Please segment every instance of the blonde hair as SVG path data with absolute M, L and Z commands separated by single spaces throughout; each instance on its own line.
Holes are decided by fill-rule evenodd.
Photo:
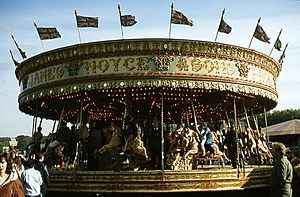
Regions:
M 275 152 L 279 152 L 283 155 L 287 154 L 286 153 L 286 148 L 284 144 L 279 142 L 276 142 L 272 143 L 272 148 L 273 148 Z

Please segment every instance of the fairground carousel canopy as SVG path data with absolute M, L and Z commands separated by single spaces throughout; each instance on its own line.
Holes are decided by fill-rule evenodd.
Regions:
M 248 111 L 255 114 L 270 110 L 276 106 L 278 97 L 276 86 L 276 81 L 281 69 L 277 61 L 266 55 L 251 49 L 215 42 L 193 40 L 154 38 L 152 39 L 140 39 L 103 41 L 73 45 L 45 52 L 27 59 L 17 66 L 15 73 L 20 85 L 21 92 L 18 99 L 19 103 L 19 109 L 24 113 L 48 119 L 59 120 L 62 113 L 67 121 L 75 123 L 80 113 L 84 122 L 91 120 L 122 120 L 126 114 L 131 113 L 141 120 L 145 119 L 163 104 L 165 119 L 172 119 L 176 122 L 181 118 L 189 119 L 195 116 L 203 120 L 220 119 L 233 115 L 233 109 L 236 104 L 236 115 L 241 115 Z

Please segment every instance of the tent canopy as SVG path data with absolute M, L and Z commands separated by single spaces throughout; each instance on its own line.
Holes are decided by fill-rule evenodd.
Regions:
M 288 135 L 295 135 L 300 134 L 300 120 L 298 119 L 293 119 L 295 120 L 291 120 L 280 123 L 270 126 L 267 127 L 267 131 L 269 136 L 273 136 Z M 266 128 L 262 128 L 263 131 L 266 131 Z

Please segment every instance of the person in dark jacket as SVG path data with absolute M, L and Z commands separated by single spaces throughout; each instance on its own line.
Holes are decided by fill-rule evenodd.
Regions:
M 292 190 L 291 185 L 293 177 L 293 169 L 291 164 L 285 155 L 286 153 L 286 148 L 284 144 L 278 142 L 274 142 L 272 145 L 272 149 L 275 160 L 271 175 L 270 186 L 271 196 L 274 197 L 291 197 L 292 195 Z
M 45 197 L 46 196 L 46 192 L 49 181 L 49 173 L 47 167 L 47 166 L 44 162 L 44 155 L 42 154 L 37 154 L 36 157 L 36 162 L 34 168 L 39 171 L 42 177 L 43 183 L 41 186 L 41 197 Z

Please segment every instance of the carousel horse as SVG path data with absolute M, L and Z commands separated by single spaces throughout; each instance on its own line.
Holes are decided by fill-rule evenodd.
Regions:
M 256 140 L 255 139 L 255 135 L 254 131 L 250 128 L 247 128 L 247 136 L 246 134 L 247 138 L 247 142 L 245 143 L 246 155 L 248 158 L 252 157 L 256 157 L 258 153 Z
M 45 154 L 45 162 L 49 164 L 50 165 L 54 165 L 62 163 L 64 160 L 68 160 L 69 158 L 69 146 L 71 139 L 71 133 L 69 129 L 65 126 L 62 126 L 62 127 L 58 129 L 49 145 L 47 147 Z
M 129 118 L 125 123 L 126 127 L 124 131 L 124 146 L 122 147 L 122 151 L 123 151 L 128 160 L 129 168 L 134 169 L 138 169 L 139 167 L 144 168 L 148 167 L 147 161 L 148 163 L 148 155 L 146 149 L 142 140 L 140 136 L 141 132 L 141 128 L 138 126 L 133 118 Z
M 100 170 L 107 169 L 111 170 L 120 165 L 124 157 L 124 156 L 120 154 L 122 150 L 123 138 L 122 132 L 120 128 L 114 124 L 113 123 L 108 127 L 103 129 L 103 133 L 104 133 L 108 142 L 108 143 L 104 145 L 99 149 L 98 150 L 98 167 Z
M 122 136 L 122 132 L 120 128 L 113 124 L 112 125 L 105 129 L 104 128 L 104 133 L 110 136 L 109 143 L 101 147 L 98 151 L 101 155 L 102 154 L 106 152 L 111 152 L 116 153 L 121 151 L 121 146 L 123 141 Z
M 197 160 L 198 146 L 200 142 L 199 136 L 198 135 L 195 131 L 188 128 L 182 126 L 181 128 L 177 129 L 173 136 L 171 138 L 170 144 L 170 148 L 167 155 L 167 164 L 170 169 L 178 170 L 180 169 L 184 170 L 185 169 L 190 169 L 197 168 Z
M 272 164 L 273 158 L 271 153 L 266 143 L 266 139 L 262 136 L 263 137 L 259 137 L 258 142 L 258 151 L 261 156 L 261 163 L 268 164 Z

